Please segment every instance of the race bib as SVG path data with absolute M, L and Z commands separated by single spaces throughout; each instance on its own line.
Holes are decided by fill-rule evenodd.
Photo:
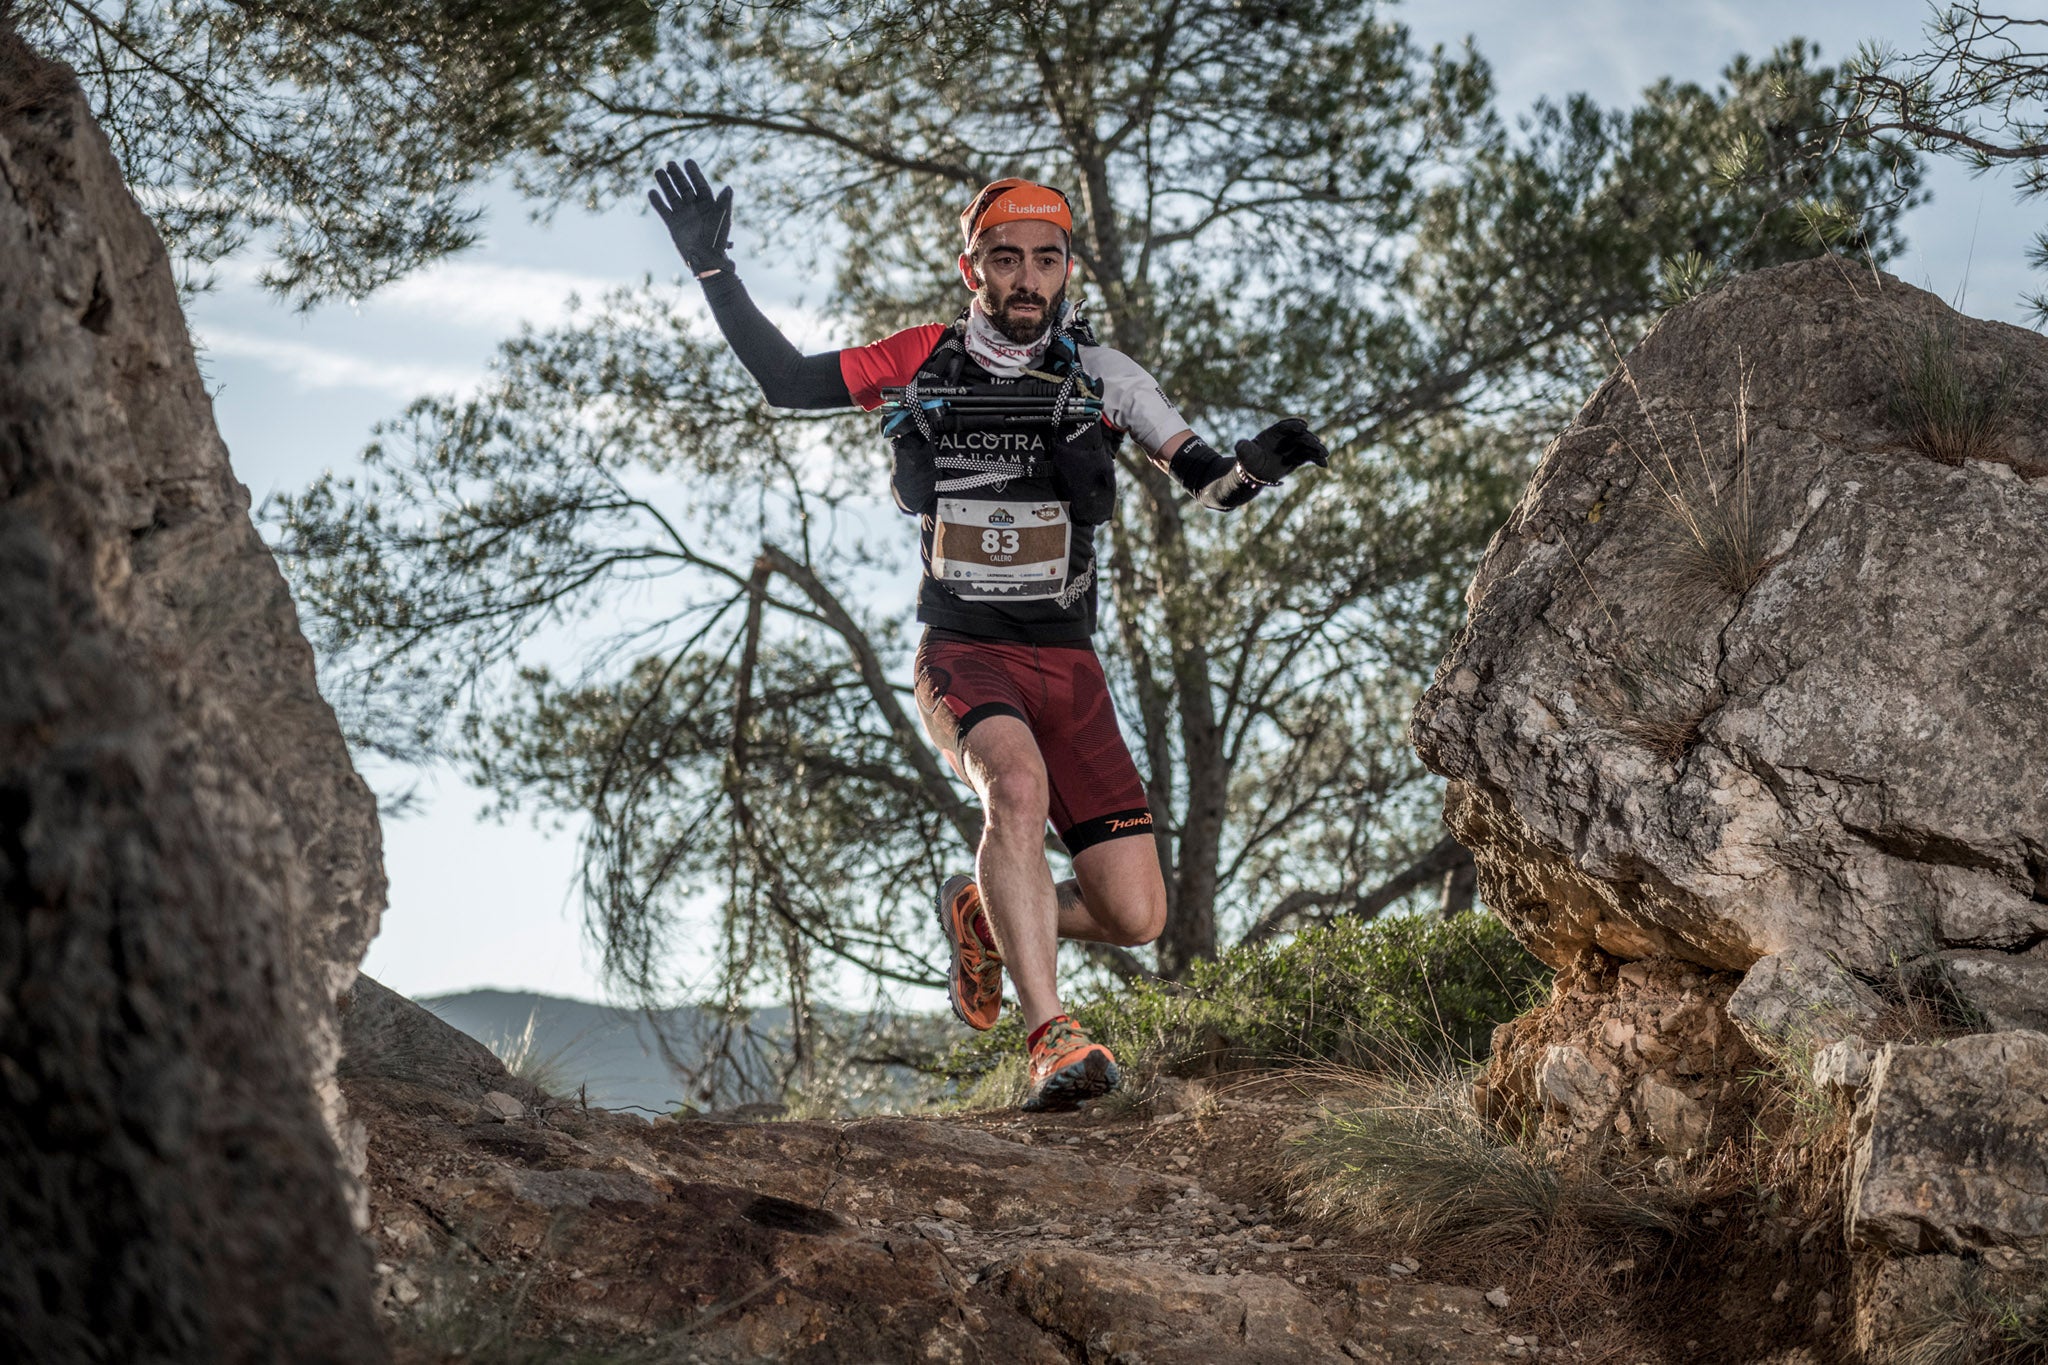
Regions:
M 1058 598 L 1065 589 L 1071 532 L 1066 505 L 1061 501 L 1013 502 L 939 498 L 937 506 L 930 572 L 961 598 L 1017 601 Z

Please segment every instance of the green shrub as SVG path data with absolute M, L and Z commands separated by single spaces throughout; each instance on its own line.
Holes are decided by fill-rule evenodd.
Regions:
M 1469 913 L 1445 920 L 1430 916 L 1394 916 L 1368 923 L 1346 920 L 1300 933 L 1288 942 L 1228 950 L 1217 960 L 1198 963 L 1184 982 L 1134 984 L 1068 1006 L 1079 1022 L 1129 1066 L 1174 1071 L 1311 1063 L 1374 1071 L 1397 1059 L 1475 1060 L 1485 1054 L 1493 1028 L 1525 1009 L 1548 986 L 1549 974 L 1491 914 Z M 955 1048 L 946 1065 L 957 1081 L 974 1085 L 967 1102 L 1001 1104 L 1022 1081 L 1023 1024 L 1013 1012 L 995 1028 Z

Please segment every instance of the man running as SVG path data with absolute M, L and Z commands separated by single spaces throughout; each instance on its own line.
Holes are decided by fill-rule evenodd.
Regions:
M 1166 923 L 1165 887 L 1142 783 L 1118 728 L 1102 667 L 1090 644 L 1097 608 L 1094 529 L 1114 513 L 1114 450 L 1125 434 L 1204 506 L 1229 511 L 1305 463 L 1326 464 L 1326 450 L 1299 419 L 1280 421 L 1223 457 L 1195 435 L 1148 373 L 1123 353 L 1099 345 L 1065 294 L 1072 271 L 1072 210 L 1059 190 L 1010 177 L 990 184 L 962 212 L 961 278 L 973 299 L 952 323 L 913 327 L 865 346 L 803 356 L 752 303 L 729 257 L 732 188 L 715 194 L 694 161 L 657 170 L 651 201 L 704 292 L 718 326 L 771 405 L 789 409 L 878 408 L 893 391 L 894 490 L 900 508 L 920 518 L 922 564 L 917 617 L 926 627 L 915 661 L 916 696 L 927 735 L 980 798 L 985 818 L 974 877 L 953 876 L 939 892 L 939 921 L 952 950 L 949 993 L 955 1014 L 977 1030 L 997 1023 L 1007 967 L 1027 1025 L 1031 1083 L 1024 1109 L 1069 1109 L 1118 1085 L 1116 1059 L 1063 1012 L 1055 979 L 1059 938 L 1136 946 L 1155 940 Z M 1074 878 L 1055 885 L 1043 847 L 1048 818 L 1072 859 Z M 1016 418 L 1025 394 L 1058 403 L 1063 420 Z M 929 395 L 980 391 L 981 416 Z

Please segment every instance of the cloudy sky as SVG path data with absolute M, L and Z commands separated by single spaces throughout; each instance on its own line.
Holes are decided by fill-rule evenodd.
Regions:
M 547 228 L 529 223 L 515 198 L 491 196 L 484 245 L 459 259 L 416 275 L 363 304 L 296 313 L 254 288 L 255 263 L 230 264 L 217 291 L 197 301 L 192 320 L 235 467 L 256 498 L 299 488 L 325 469 L 350 467 L 376 423 L 420 395 L 464 390 L 478 382 L 497 342 L 526 324 L 542 328 L 568 317 L 572 304 L 649 275 L 671 278 L 679 265 L 658 222 L 634 203 L 597 216 L 565 211 Z M 485 985 L 595 998 L 603 994 L 572 898 L 574 835 L 477 820 L 483 798 L 446 772 L 424 782 L 425 814 L 385 825 L 391 907 L 364 969 L 396 989 L 419 996 Z M 1760 55 L 1795 34 L 1819 42 L 1824 60 L 1839 60 L 1870 39 L 1916 48 L 1927 11 L 1921 0 L 1698 0 L 1682 9 L 1615 0 L 1537 6 L 1525 0 L 1429 0 L 1397 11 L 1424 42 L 1457 43 L 1469 34 L 1494 66 L 1504 113 L 1580 90 L 1616 106 L 1662 75 L 1708 83 L 1738 51 Z M 2043 286 L 2025 268 L 2024 255 L 2044 206 L 2015 204 L 2009 182 L 1937 163 L 1930 181 L 1935 196 L 1906 223 L 1912 248 L 1896 272 L 1978 315 L 2025 322 L 2021 293 Z M 749 284 L 800 346 L 823 348 L 834 340 L 806 306 L 806 286 L 745 249 L 745 185 L 738 186 L 740 257 Z M 411 777 L 373 774 L 371 780 L 401 786 Z

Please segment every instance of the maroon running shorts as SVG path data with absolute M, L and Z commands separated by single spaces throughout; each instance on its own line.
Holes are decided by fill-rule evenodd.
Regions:
M 1152 834 L 1152 821 L 1141 780 L 1119 730 L 1101 663 L 1088 645 L 1037 645 L 971 638 L 928 630 L 915 656 L 916 697 L 928 736 L 958 764 L 961 741 L 976 724 L 990 716 L 1005 715 L 1024 721 L 1035 738 L 1049 778 L 1051 824 L 1071 855 L 1114 838 Z

